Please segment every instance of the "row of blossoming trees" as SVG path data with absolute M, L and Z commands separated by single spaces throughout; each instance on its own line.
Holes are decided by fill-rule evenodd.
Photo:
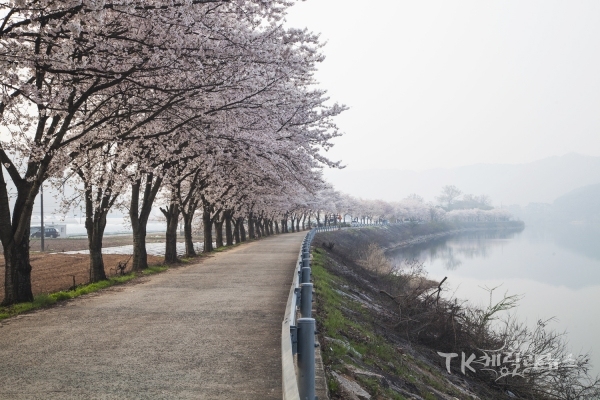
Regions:
M 345 107 L 328 102 L 325 92 L 317 87 L 312 73 L 323 58 L 319 37 L 305 30 L 288 29 L 282 26 L 289 0 L 17 0 L 0 2 L 0 163 L 0 236 L 5 260 L 5 304 L 32 300 L 29 236 L 34 201 L 44 183 L 75 188 L 77 196 L 64 199 L 66 209 L 75 203 L 84 205 L 90 257 L 90 275 L 92 282 L 106 278 L 101 249 L 108 214 L 115 208 L 127 209 L 134 236 L 133 269 L 147 268 L 146 229 L 152 210 L 159 206 L 167 222 L 165 261 L 176 261 L 177 224 L 183 222 L 187 255 L 194 255 L 192 232 L 194 218 L 201 218 L 204 234 L 204 252 L 212 251 L 213 241 L 219 246 L 274 233 L 298 230 L 315 223 L 326 225 L 349 215 L 364 222 L 391 220 L 434 220 L 443 217 L 443 210 L 425 203 L 415 196 L 398 203 L 359 200 L 339 194 L 322 182 L 321 168 L 340 166 L 322 155 L 339 133 L 333 120 Z
M 217 227 L 217 237 L 224 227 L 227 244 L 245 234 L 244 224 L 252 236 L 267 229 L 285 230 L 297 210 L 309 208 L 311 195 L 326 187 L 320 175 L 321 168 L 339 166 L 322 155 L 339 133 L 332 119 L 345 108 L 328 102 L 325 92 L 316 87 L 312 74 L 323 57 L 318 37 L 310 32 L 283 27 L 288 0 L 15 0 L 0 2 L 0 130 L 0 235 L 5 261 L 5 305 L 32 300 L 29 236 L 34 199 L 45 181 L 59 186 L 70 185 L 79 189 L 77 200 L 84 204 L 90 253 L 91 280 L 105 279 L 101 250 L 107 214 L 116 207 L 127 207 L 134 233 L 133 268 L 141 269 L 147 266 L 145 245 L 146 227 L 152 208 L 160 204 L 167 221 L 167 261 L 174 259 L 177 221 L 184 220 L 189 255 L 193 253 L 191 226 L 195 214 L 201 215 L 205 231 L 205 251 L 212 250 L 211 227 Z

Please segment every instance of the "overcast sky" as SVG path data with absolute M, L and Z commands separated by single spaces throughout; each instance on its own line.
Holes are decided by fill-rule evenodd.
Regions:
M 328 154 L 335 159 L 341 159 L 352 169 L 385 169 L 390 168 L 419 170 L 481 163 L 522 163 L 571 152 L 600 156 L 600 1 L 446 1 L 412 1 L 384 0 L 375 3 L 343 0 L 309 0 L 294 5 L 287 19 L 289 26 L 306 27 L 321 34 L 328 43 L 325 48 L 326 60 L 321 66 L 317 77 L 333 99 L 352 107 L 337 120 L 345 134 Z

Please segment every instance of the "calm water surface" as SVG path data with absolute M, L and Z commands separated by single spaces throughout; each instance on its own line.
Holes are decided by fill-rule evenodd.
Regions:
M 519 318 L 532 326 L 540 319 L 557 318 L 550 326 L 560 332 L 567 330 L 572 354 L 591 352 L 595 375 L 600 373 L 600 226 L 580 225 L 527 227 L 520 233 L 483 232 L 457 235 L 428 243 L 390 252 L 388 256 L 397 264 L 406 259 L 418 259 L 422 261 L 430 278 L 438 280 L 448 277 L 447 283 L 451 295 L 454 291 L 456 297 L 484 306 L 489 305 L 489 292 L 481 288 L 503 285 L 492 293 L 494 301 L 500 300 L 503 294 L 520 294 L 524 296 L 515 312 Z

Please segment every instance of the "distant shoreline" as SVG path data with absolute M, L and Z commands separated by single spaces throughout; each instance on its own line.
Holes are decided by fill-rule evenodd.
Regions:
M 426 243 L 433 240 L 444 237 L 463 233 L 483 231 L 519 231 L 523 230 L 525 226 L 522 221 L 507 221 L 507 223 L 513 223 L 505 226 L 499 226 L 500 222 L 484 223 L 476 223 L 479 224 L 488 224 L 488 226 L 478 226 L 466 227 L 443 231 L 429 234 L 425 234 L 406 240 L 394 245 L 382 248 L 386 252 L 408 247 L 418 244 Z M 519 223 L 521 224 L 514 224 Z

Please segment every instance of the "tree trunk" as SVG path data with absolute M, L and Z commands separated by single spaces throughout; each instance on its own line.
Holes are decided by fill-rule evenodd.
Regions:
M 235 243 L 237 244 L 241 243 L 240 229 L 240 225 L 244 224 L 243 223 L 243 220 L 240 218 L 238 218 L 234 220 L 234 235 Z
M 254 219 L 253 214 L 254 213 L 250 212 L 248 218 L 248 234 L 250 239 L 255 239 Z
M 218 212 L 214 219 L 215 231 L 215 238 L 216 246 L 217 248 L 224 247 L 223 236 L 223 227 L 224 219 L 219 217 L 220 212 L 219 214 Z
M 203 213 L 202 218 L 203 222 L 204 244 L 203 253 L 208 253 L 213 251 L 212 238 L 212 223 L 210 207 L 206 205 L 203 208 Z
M 239 227 L 241 238 L 241 242 L 245 242 L 247 239 L 246 235 L 246 231 L 244 223 L 244 219 L 245 218 L 241 217 L 239 219 L 240 222 Z
M 9 305 L 24 302 L 29 302 L 33 301 L 33 296 L 31 286 L 31 269 L 29 254 L 29 229 L 26 229 L 20 244 L 18 245 L 12 240 L 8 246 L 4 246 L 5 276 L 5 298 L 1 305 Z
M 264 237 L 269 235 L 268 229 L 267 220 L 263 218 L 261 218 L 260 223 L 259 221 L 262 236 Z
M 180 210 L 179 205 L 173 201 L 167 209 L 160 208 L 160 209 L 167 219 L 167 223 L 165 247 L 165 263 L 169 264 L 178 262 L 177 251 L 177 232 Z
M 233 238 L 232 221 L 232 213 L 231 209 L 224 212 L 225 220 L 226 242 L 227 247 L 228 246 L 232 246 L 233 244 L 234 236 Z
M 267 223 L 266 219 L 262 218 L 259 221 L 260 231 L 261 229 L 261 235 L 264 237 L 269 236 L 268 228 L 267 227 Z
M 269 220 L 269 226 L 268 224 L 270 235 L 274 235 L 274 222 L 273 220 Z
M 106 217 L 109 201 L 105 195 L 102 199 L 102 204 L 98 205 L 98 208 L 94 209 L 93 200 L 93 189 L 90 183 L 85 181 L 85 196 L 84 194 L 86 218 L 85 224 L 88 240 L 88 245 L 90 260 L 89 282 L 96 282 L 107 279 L 104 266 L 102 254 L 102 245 L 103 235 L 106 225 Z M 85 177 L 80 175 L 83 179 Z
M 157 177 L 155 181 L 152 173 L 151 173 L 146 175 L 146 179 L 141 208 L 139 205 L 139 198 L 141 187 L 141 179 L 135 182 L 132 186 L 132 195 L 129 213 L 133 232 L 133 242 L 134 248 L 132 266 L 134 272 L 148 268 L 146 246 L 146 240 L 147 224 L 152 208 L 153 203 L 157 193 L 162 183 L 162 177 Z
M 278 224 L 277 220 L 274 220 L 275 229 L 275 233 L 278 234 L 280 233 L 279 226 L 279 222 Z
M 133 261 L 132 268 L 136 271 L 144 269 L 148 267 L 147 261 L 146 240 L 146 227 L 144 224 L 143 228 L 134 231 L 133 242 Z
M 96 215 L 86 215 L 86 228 L 88 239 L 88 244 L 90 259 L 90 271 L 89 278 L 90 282 L 96 282 L 107 279 L 105 272 L 105 267 L 103 262 L 102 251 L 103 234 L 106 224 L 106 213 L 104 212 L 96 213 Z
M 194 212 L 190 213 L 186 212 L 182 212 L 182 215 L 184 223 L 184 239 L 185 243 L 186 257 L 194 257 L 197 255 L 194 248 L 193 237 L 193 216 Z
M 261 229 L 260 219 L 258 218 L 254 218 L 255 232 L 256 235 L 259 240 L 263 235 L 264 233 Z
M 300 232 L 300 218 L 299 216 L 296 220 L 296 231 L 299 232 Z
M 132 221 L 133 239 L 133 250 L 132 267 L 134 271 L 137 271 L 145 269 L 148 267 L 147 259 L 146 244 L 146 230 L 147 224 L 140 223 L 136 228 Z
M 2 167 L 0 165 L 0 239 L 4 250 L 5 272 L 5 279 L 4 283 L 5 295 L 2 305 L 9 305 L 21 302 L 28 302 L 33 301 L 31 282 L 30 248 L 29 243 L 31 217 L 33 209 L 33 201 L 27 201 L 31 192 L 34 196 L 39 189 L 34 188 L 36 184 L 22 181 L 17 189 L 18 195 L 15 202 L 11 222 L 10 203 L 3 175 Z
M 302 229 L 303 231 L 306 230 L 306 226 L 305 224 L 306 218 L 306 214 L 303 214 L 302 223 Z
M 104 266 L 102 254 L 102 241 L 100 237 L 95 237 L 92 239 L 88 238 L 88 242 L 90 259 L 90 276 L 89 278 L 90 282 L 96 282 L 107 279 L 104 269 Z

